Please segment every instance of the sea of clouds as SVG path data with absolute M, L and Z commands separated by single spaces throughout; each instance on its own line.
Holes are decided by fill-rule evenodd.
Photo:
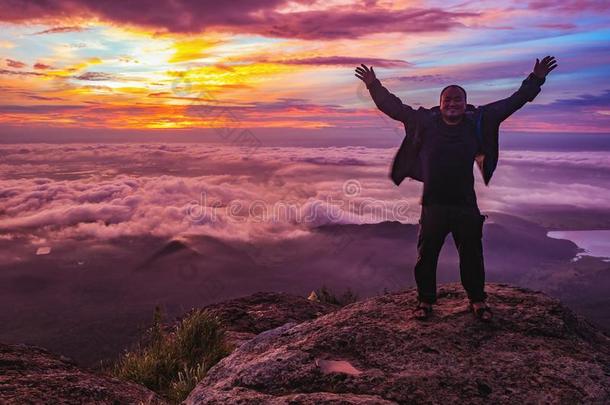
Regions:
M 4 239 L 29 235 L 33 238 L 93 238 L 104 240 L 125 236 L 149 235 L 172 238 L 194 234 L 202 234 L 227 239 L 247 240 L 292 238 L 306 235 L 316 226 L 338 223 L 373 223 L 396 220 L 405 223 L 418 223 L 422 183 L 407 180 L 397 188 L 388 176 L 395 148 L 339 147 L 315 148 L 289 147 L 263 147 L 249 148 L 195 144 L 118 144 L 39 144 L 2 146 L 0 154 L 0 232 Z M 573 152 L 505 151 L 489 186 L 485 187 L 475 167 L 476 188 L 481 210 L 512 212 L 536 206 L 571 206 L 577 209 L 606 208 L 610 197 L 610 152 Z

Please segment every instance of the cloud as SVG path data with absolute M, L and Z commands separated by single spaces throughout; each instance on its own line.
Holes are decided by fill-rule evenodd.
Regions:
M 35 33 L 31 35 L 35 35 L 52 34 L 61 33 L 81 32 L 87 29 L 82 27 L 76 26 L 61 26 L 59 27 L 55 27 L 38 32 Z
M 340 215 L 346 209 L 328 202 L 326 194 L 334 195 L 334 201 L 341 201 L 343 179 L 329 178 L 317 169 L 323 180 L 304 185 L 298 173 L 290 174 L 286 167 L 303 167 L 310 171 L 325 165 L 334 165 L 333 176 L 345 176 L 346 172 L 369 171 L 368 165 L 360 158 L 367 154 L 366 148 L 330 148 L 310 150 L 299 148 L 272 148 L 255 156 L 244 157 L 233 147 L 211 147 L 192 145 L 127 145 L 119 146 L 85 145 L 40 147 L 34 146 L 9 148 L 0 171 L 3 178 L 11 178 L 14 169 L 23 175 L 44 170 L 48 178 L 30 178 L 0 181 L 0 209 L 4 218 L 0 220 L 0 229 L 24 232 L 45 226 L 45 231 L 70 237 L 93 237 L 100 238 L 147 234 L 173 236 L 186 233 L 207 234 L 230 239 L 273 238 L 294 234 L 295 227 L 304 229 L 333 221 L 337 214 L 340 221 L 351 223 L 370 220 L 370 215 Z M 178 164 L 183 175 L 162 174 Z M 391 210 L 400 196 L 394 191 L 394 199 L 389 198 L 387 210 Z M 202 176 L 201 167 L 217 168 Z M 151 172 L 146 168 L 163 167 L 161 172 Z M 284 216 L 284 208 L 287 204 L 290 212 Z M 345 151 L 352 151 L 351 157 L 345 156 Z M 300 224 L 293 222 L 300 217 Z M 133 169 L 139 172 L 128 174 Z M 318 176 L 309 176 L 312 181 Z
M 100 81 L 115 80 L 117 79 L 115 75 L 109 73 L 99 72 L 86 72 L 78 76 L 73 77 L 78 80 L 91 81 Z
M 528 2 L 528 8 L 535 10 L 551 10 L 555 12 L 573 13 L 586 11 L 603 12 L 610 10 L 610 3 L 604 0 L 564 0 L 559 2 L 550 0 L 536 0 Z
M 170 238 L 198 233 L 226 239 L 279 239 L 306 232 L 313 227 L 331 223 L 373 223 L 395 219 L 402 208 L 402 222 L 416 223 L 418 217 L 421 182 L 406 182 L 399 188 L 394 186 L 388 177 L 389 166 L 396 148 L 335 147 L 321 148 L 261 147 L 249 154 L 238 148 L 219 145 L 185 144 L 98 144 L 33 145 L 4 145 L 0 172 L 0 230 L 16 235 L 31 232 L 52 237 L 109 239 L 124 236 L 152 235 Z M 576 210 L 604 209 L 610 196 L 606 180 L 610 171 L 608 152 L 550 152 L 504 151 L 491 187 L 485 188 L 478 177 L 476 187 L 481 208 L 517 211 L 540 205 L 561 207 L 572 205 Z
M 83 110 L 87 107 L 76 105 L 54 105 L 31 105 L 27 106 L 21 105 L 0 105 L 0 113 L 7 114 L 39 114 L 43 115 L 47 114 L 64 113 L 70 111 L 79 110 Z
M 489 62 L 467 63 L 445 67 L 441 73 L 423 74 L 432 81 L 444 79 L 445 83 L 463 81 L 482 81 L 503 78 L 519 77 L 524 79 L 533 67 L 535 60 L 524 60 L 514 59 L 510 61 L 495 61 Z M 399 77 L 398 80 L 411 81 L 415 80 L 418 75 L 411 75 L 404 77 Z M 520 83 L 516 82 L 517 87 Z
M 285 59 L 275 59 L 261 58 L 256 60 L 256 62 L 269 63 L 274 63 L 294 65 L 328 65 L 351 66 L 358 66 L 362 64 L 370 65 L 388 68 L 397 67 L 409 67 L 413 65 L 405 60 L 374 58 L 344 56 L 326 56 L 324 57 L 317 57 L 294 59 L 287 58 Z
M 571 30 L 576 28 L 578 27 L 574 24 L 570 23 L 541 23 L 543 24 L 538 24 L 537 27 L 549 29 L 566 30 Z
M 551 108 L 558 107 L 572 107 L 576 106 L 581 107 L 606 107 L 610 106 L 610 89 L 605 89 L 602 93 L 597 95 L 585 94 L 579 96 L 574 98 L 563 99 L 559 99 L 547 105 Z
M 441 83 L 447 83 L 451 80 L 449 78 L 443 75 L 439 74 L 421 74 L 423 75 L 418 75 L 402 76 L 395 78 L 395 80 L 409 82 L 420 82 Z
M 47 76 L 46 74 L 37 72 L 21 71 L 13 71 L 4 69 L 0 69 L 0 75 L 4 75 L 25 76 Z
M 17 0 L 0 3 L 0 19 L 9 22 L 52 22 L 69 15 L 73 20 L 77 18 L 97 18 L 119 24 L 134 25 L 160 31 L 180 33 L 197 33 L 207 30 L 216 30 L 276 37 L 311 39 L 355 38 L 374 33 L 401 32 L 423 32 L 446 31 L 461 24 L 460 19 L 478 16 L 476 12 L 452 12 L 437 8 L 413 8 L 395 9 L 383 8 L 378 5 L 368 5 L 365 11 L 360 4 L 346 5 L 329 5 L 324 9 L 319 9 L 320 5 L 307 9 L 312 4 L 310 0 L 302 0 L 291 2 L 284 0 L 251 1 L 243 2 L 237 7 L 232 3 L 207 0 L 198 1 L 178 0 L 159 0 L 152 8 L 147 0 L 137 0 L 128 2 L 72 0 L 52 2 L 40 2 L 32 0 Z M 42 32 L 49 33 L 66 28 L 71 29 L 75 27 L 55 27 Z M 300 11 L 290 11 L 286 6 L 300 4 Z
M 34 69 L 44 70 L 53 68 L 49 65 L 44 64 L 39 62 L 38 62 L 34 65 Z
M 6 63 L 7 66 L 11 68 L 15 68 L 19 69 L 24 67 L 27 66 L 24 62 L 19 61 L 10 59 L 6 58 L 8 59 L 5 59 Z
M 174 55 L 170 58 L 169 63 L 176 63 L 200 59 L 211 55 L 211 50 L 218 45 L 222 43 L 222 41 L 213 41 L 201 39 L 193 39 L 185 41 L 179 41 L 174 45 L 175 51 Z
M 372 116 L 370 109 L 346 108 L 336 104 L 319 104 L 303 99 L 281 97 L 273 101 L 232 103 L 229 99 L 226 104 L 216 100 L 203 97 L 180 97 L 168 92 L 148 93 L 149 98 L 182 100 L 182 105 L 133 104 L 127 109 L 122 105 L 76 103 L 44 105 L 12 104 L 0 105 L 0 123 L 33 126 L 37 123 L 51 123 L 57 118 L 49 115 L 56 114 L 61 115 L 63 126 L 85 127 L 122 128 L 131 125 L 138 128 L 148 125 L 171 123 L 176 126 L 183 122 L 187 128 L 219 128 L 236 127 L 240 128 L 273 127 L 342 126 L 346 121 L 351 123 L 363 121 Z M 90 72 L 73 78 L 92 83 L 103 83 L 108 80 L 126 80 L 128 78 Z M 26 96 L 33 95 L 46 96 L 35 92 L 19 93 Z M 95 87 L 100 91 L 112 89 Z
M 578 152 L 566 152 L 530 151 L 508 151 L 502 154 L 502 162 L 513 165 L 535 165 L 551 167 L 556 167 L 576 169 L 606 170 L 610 171 L 610 166 L 609 153 L 602 151 Z
M 416 63 L 407 76 L 391 77 L 392 80 L 411 82 L 419 81 L 437 83 L 465 82 L 487 84 L 492 84 L 502 79 L 515 79 L 515 90 L 523 79 L 533 70 L 536 57 L 542 57 L 544 52 L 539 55 L 512 57 L 507 58 L 503 57 L 490 61 L 480 61 L 475 58 L 466 58 L 452 64 L 440 67 L 434 66 L 418 67 Z M 610 62 L 610 47 L 604 44 L 588 44 L 580 45 L 564 55 L 556 54 L 559 66 L 549 77 L 543 88 L 544 90 L 559 79 L 555 75 L 560 73 L 566 75 L 575 75 L 569 80 L 578 80 L 583 73 L 583 67 L 582 62 L 583 58 L 588 58 L 587 67 L 593 69 L 604 69 Z
M 519 111 L 519 124 L 527 129 L 536 128 L 559 132 L 591 132 L 608 133 L 610 126 L 610 89 L 606 89 L 597 95 L 585 94 L 575 97 L 559 99 L 547 104 L 534 104 L 526 106 L 523 111 Z M 512 130 L 520 130 L 520 128 L 513 126 Z
M 129 207 L 119 205 L 103 204 L 82 204 L 77 206 L 69 206 L 65 208 L 58 207 L 49 209 L 26 216 L 17 217 L 12 219 L 5 220 L 0 223 L 4 229 L 35 228 L 48 226 L 63 227 L 82 223 L 97 222 L 102 222 L 106 225 L 119 223 L 129 218 Z
M 62 98 L 56 97 L 49 97 L 31 94 L 29 94 L 25 96 L 31 99 L 45 101 L 55 101 L 62 100 Z

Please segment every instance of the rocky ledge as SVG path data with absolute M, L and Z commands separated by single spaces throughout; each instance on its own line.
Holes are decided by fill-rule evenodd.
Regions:
M 217 317 L 226 332 L 226 336 L 230 343 L 238 346 L 254 337 L 260 333 L 283 325 L 287 323 L 300 323 L 337 310 L 339 306 L 333 304 L 313 301 L 301 296 L 297 296 L 282 292 L 258 292 L 251 295 L 236 298 L 209 305 L 204 307 L 211 315 Z M 166 327 L 168 331 L 173 329 L 183 319 L 189 316 L 191 311 L 176 320 L 173 324 Z
M 187 398 L 186 404 L 313 404 L 326 403 L 343 404 L 550 403 L 610 403 L 610 338 L 552 298 L 542 293 L 500 284 L 488 284 L 489 303 L 494 308 L 495 320 L 490 324 L 478 322 L 468 310 L 466 297 L 460 284 L 448 284 L 439 288 L 439 297 L 433 318 L 423 322 L 412 318 L 411 311 L 416 301 L 415 291 L 411 289 L 359 301 L 311 320 L 293 322 L 259 333 L 213 367 Z
M 153 392 L 137 384 L 127 382 L 103 375 L 87 371 L 78 367 L 68 359 L 51 353 L 44 349 L 28 345 L 14 345 L 0 344 L 0 404 L 141 404 L 154 405 L 166 403 Z

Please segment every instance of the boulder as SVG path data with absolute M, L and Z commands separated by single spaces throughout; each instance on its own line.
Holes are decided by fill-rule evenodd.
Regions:
M 153 392 L 142 386 L 79 368 L 67 358 L 53 354 L 44 349 L 34 346 L 20 344 L 16 345 L 0 344 L 0 404 L 135 404 L 158 405 L 167 403 Z
M 478 321 L 468 309 L 466 296 L 460 284 L 448 284 L 440 287 L 433 317 L 426 322 L 413 319 L 411 312 L 416 303 L 416 291 L 411 289 L 374 297 L 351 304 L 310 320 L 292 321 L 260 333 L 243 344 L 213 367 L 187 398 L 184 404 L 356 404 L 539 403 L 610 403 L 610 338 L 554 299 L 542 293 L 502 284 L 487 284 L 488 301 L 496 318 L 489 324 Z M 275 314 L 264 306 L 259 316 L 254 312 L 243 318 L 237 317 L 238 324 L 249 325 L 254 318 L 258 327 L 250 330 L 254 333 L 279 323 L 264 321 L 265 312 Z

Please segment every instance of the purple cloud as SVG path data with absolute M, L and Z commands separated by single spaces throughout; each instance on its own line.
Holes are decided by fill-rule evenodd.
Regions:
M 417 222 L 421 183 L 408 182 L 399 188 L 393 186 L 388 177 L 388 167 L 396 148 L 334 147 L 318 148 L 262 147 L 246 158 L 235 147 L 194 144 L 111 144 L 33 145 L 5 145 L 0 166 L 0 230 L 13 234 L 37 232 L 58 237 L 110 239 L 123 236 L 152 235 L 171 238 L 189 234 L 203 234 L 225 239 L 288 238 L 306 234 L 312 227 L 332 223 L 374 223 L 389 219 L 396 208 L 407 206 L 406 222 Z M 503 151 L 493 187 L 484 188 L 477 176 L 476 185 L 482 210 L 517 210 L 540 204 L 562 206 L 571 205 L 587 209 L 606 208 L 610 192 L 601 173 L 610 171 L 608 152 L 537 152 Z M 345 195 L 345 185 L 350 181 L 358 186 L 357 192 Z
M 15 68 L 19 69 L 24 67 L 27 66 L 24 62 L 19 61 L 10 59 L 6 58 L 8 59 L 5 59 L 6 65 L 11 68 Z
M 563 99 L 559 99 L 548 105 L 550 107 L 571 107 L 575 106 L 582 107 L 590 107 L 609 108 L 610 104 L 610 89 L 607 89 L 598 95 L 584 94 L 575 98 Z
M 98 81 L 117 80 L 117 77 L 114 75 L 109 73 L 99 72 L 86 72 L 78 76 L 73 77 L 78 80 L 91 81 Z
M 55 27 L 45 30 L 32 34 L 33 35 L 53 34 L 60 33 L 81 32 L 87 29 L 77 26 L 61 26 L 59 27 Z
M 604 0 L 565 0 L 561 1 L 543 0 L 535 0 L 528 3 L 528 8 L 536 10 L 550 10 L 570 13 L 586 11 L 603 12 L 610 10 L 610 3 Z
M 445 31 L 461 25 L 460 19 L 466 17 L 476 17 L 479 13 L 469 12 L 452 12 L 437 8 L 408 8 L 399 10 L 382 8 L 376 4 L 369 4 L 365 11 L 360 4 L 333 7 L 327 10 L 288 12 L 276 11 L 290 2 L 285 0 L 251 1 L 240 2 L 238 8 L 231 2 L 175 0 L 160 0 L 152 8 L 147 0 L 124 2 L 101 0 L 94 2 L 83 0 L 44 2 L 29 0 L 16 0 L 8 3 L 0 3 L 0 19 L 7 22 L 52 21 L 65 16 L 89 18 L 94 17 L 116 23 L 131 24 L 162 31 L 192 33 L 208 30 L 221 30 L 238 33 L 248 33 L 266 36 L 312 39 L 354 38 L 373 33 L 398 32 L 422 32 Z M 44 33 L 59 32 L 66 27 L 56 27 Z M 297 2 L 308 6 L 311 0 L 301 0 Z
M 256 62 L 269 63 L 274 63 L 300 65 L 321 65 L 358 66 L 363 63 L 364 64 L 389 68 L 396 67 L 409 67 L 413 65 L 405 60 L 374 58 L 358 57 L 343 56 L 329 56 L 325 57 L 316 57 L 296 59 L 282 59 L 262 58 L 256 59 Z
M 47 76 L 46 74 L 38 72 L 20 71 L 13 71 L 4 69 L 0 69 L 0 74 L 3 75 L 24 76 Z

